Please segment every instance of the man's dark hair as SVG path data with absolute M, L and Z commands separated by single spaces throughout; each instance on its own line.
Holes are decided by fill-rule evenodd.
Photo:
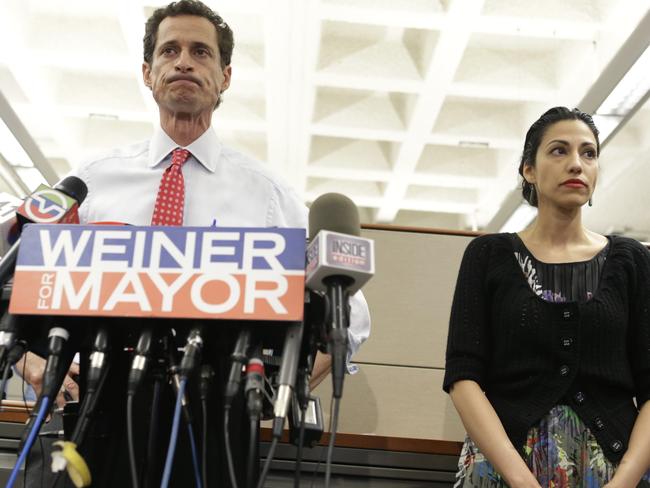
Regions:
M 233 32 L 224 20 L 215 12 L 199 0 L 180 0 L 158 9 L 154 11 L 147 21 L 145 27 L 145 35 L 143 39 L 144 57 L 144 61 L 150 64 L 152 63 L 154 50 L 156 44 L 159 25 L 166 17 L 173 17 L 183 15 L 191 15 L 203 17 L 207 19 L 215 26 L 217 34 L 217 40 L 219 49 L 222 69 L 230 64 L 234 45 Z
M 600 153 L 599 131 L 596 126 L 591 115 L 581 111 L 577 108 L 572 109 L 562 106 L 558 106 L 550 109 L 540 116 L 540 118 L 531 125 L 526 135 L 523 152 L 521 158 L 519 168 L 519 174 L 523 177 L 524 165 L 535 166 L 536 160 L 536 154 L 545 133 L 550 126 L 558 122 L 565 120 L 579 120 L 585 123 L 589 128 L 593 134 L 596 141 L 596 152 L 598 157 Z M 536 192 L 533 192 L 533 185 L 527 182 L 524 177 L 522 184 L 522 194 L 525 200 L 531 205 L 536 207 L 538 203 Z

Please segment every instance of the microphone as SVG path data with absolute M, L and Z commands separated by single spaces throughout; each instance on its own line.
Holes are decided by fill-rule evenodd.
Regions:
M 244 391 L 247 402 L 247 408 L 251 419 L 258 420 L 261 414 L 263 405 L 264 377 L 264 365 L 259 355 L 255 354 L 249 360 L 246 369 L 246 379 Z
M 132 364 L 128 379 L 128 395 L 135 395 L 145 376 L 148 361 L 153 340 L 153 329 L 150 327 L 146 327 L 141 333 L 135 350 L 135 354 L 132 361 Z
M 224 408 L 228 409 L 232 404 L 234 398 L 237 394 L 241 382 L 242 368 L 247 359 L 247 352 L 250 344 L 251 336 L 250 328 L 246 327 L 240 331 L 236 341 L 235 346 L 231 355 L 231 365 L 224 395 Z
M 49 397 L 53 402 L 57 395 L 62 381 L 65 375 L 61 375 L 62 363 L 61 363 L 69 336 L 69 332 L 65 329 L 61 327 L 52 327 L 48 334 L 48 355 L 43 376 L 41 397 Z
M 56 185 L 53 189 L 41 184 L 35 192 L 26 198 L 16 212 L 19 230 L 27 223 L 42 223 L 47 224 L 70 223 L 79 223 L 78 214 L 78 207 L 84 200 L 87 194 L 87 187 L 82 180 L 74 176 L 68 176 Z M 0 261 L 0 286 L 4 285 L 13 275 L 14 271 L 20 242 L 19 237 Z
M 303 323 L 297 323 L 288 326 L 282 351 L 282 360 L 278 376 L 278 385 L 276 397 L 274 405 L 274 417 L 272 430 L 273 436 L 279 438 L 281 437 L 285 419 L 291 402 L 292 392 L 295 384 L 302 342 L 303 328 Z
M 326 322 L 329 351 L 332 356 L 333 398 L 341 398 L 347 353 L 349 318 L 349 295 L 359 290 L 374 274 L 374 241 L 360 237 L 360 227 L 358 210 L 354 202 L 344 195 L 333 193 L 329 193 L 320 196 L 312 203 L 309 214 L 310 242 L 307 251 L 306 286 L 312 290 L 324 292 L 326 299 Z
M 87 393 L 94 393 L 97 389 L 103 373 L 107 365 L 107 354 L 109 347 L 109 342 L 108 331 L 103 327 L 97 331 L 93 344 L 92 351 L 90 358 L 90 365 L 87 376 Z
M 191 373 L 197 366 L 200 362 L 203 345 L 203 340 L 201 336 L 201 329 L 197 327 L 190 331 L 178 372 L 180 377 L 189 377 Z

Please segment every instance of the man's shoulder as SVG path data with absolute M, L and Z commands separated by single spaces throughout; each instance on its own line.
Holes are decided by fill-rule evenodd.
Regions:
M 102 151 L 82 161 L 78 166 L 79 170 L 85 171 L 94 169 L 106 165 L 113 165 L 122 161 L 129 162 L 134 159 L 141 158 L 147 154 L 149 150 L 149 140 L 146 140 Z
M 290 187 L 286 181 L 265 163 L 259 160 L 241 152 L 226 145 L 223 145 L 221 154 L 223 164 L 228 165 L 230 169 L 235 169 L 246 173 L 252 178 L 264 180 L 276 188 L 282 191 L 290 190 Z

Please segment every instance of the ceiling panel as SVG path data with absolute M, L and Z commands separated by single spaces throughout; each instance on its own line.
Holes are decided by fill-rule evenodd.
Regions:
M 516 170 L 527 127 L 550 105 L 578 105 L 650 7 L 650 0 L 551 0 L 543 3 L 530 0 L 222 0 L 209 2 L 235 30 L 232 83 L 212 121 L 223 141 L 265 162 L 297 188 L 307 203 L 326 190 L 347 193 L 361 208 L 365 222 L 480 229 L 486 226 L 518 183 Z M 104 149 L 149 137 L 156 117 L 150 91 L 141 82 L 141 42 L 146 18 L 162 1 L 89 2 L 78 0 L 8 0 L 0 5 L 0 40 L 7 48 L 0 55 L 0 89 L 58 173 L 63 174 L 81 159 Z M 608 200 L 637 190 L 638 181 L 648 176 L 650 108 L 642 109 L 603 151 L 601 185 L 587 219 L 601 233 L 613 226 L 650 230 L 643 218 L 615 212 Z M 637 206 L 650 203 L 639 196 Z

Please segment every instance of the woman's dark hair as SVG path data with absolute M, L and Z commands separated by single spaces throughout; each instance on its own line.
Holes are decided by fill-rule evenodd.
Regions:
M 157 38 L 158 29 L 161 22 L 167 17 L 173 17 L 183 15 L 191 15 L 203 17 L 210 21 L 216 27 L 217 37 L 217 41 L 219 49 L 222 69 L 230 65 L 234 46 L 233 33 L 231 29 L 219 15 L 199 0 L 180 0 L 158 9 L 154 11 L 147 21 L 145 27 L 145 35 L 143 39 L 144 59 L 147 63 L 151 64 L 153 59 L 153 54 Z
M 528 165 L 535 166 L 535 160 L 536 154 L 542 139 L 547 129 L 552 125 L 560 121 L 567 120 L 579 120 L 585 123 L 589 128 L 593 134 L 596 141 L 596 147 L 597 157 L 600 153 L 600 149 L 599 132 L 591 116 L 577 108 L 571 109 L 561 106 L 557 106 L 550 109 L 540 116 L 540 118 L 531 125 L 526 135 L 523 151 L 519 167 L 519 174 L 523 177 L 522 186 L 522 193 L 525 200 L 531 205 L 536 207 L 538 203 L 537 198 L 537 194 L 533 190 L 533 185 L 527 182 L 523 176 L 524 165 Z

